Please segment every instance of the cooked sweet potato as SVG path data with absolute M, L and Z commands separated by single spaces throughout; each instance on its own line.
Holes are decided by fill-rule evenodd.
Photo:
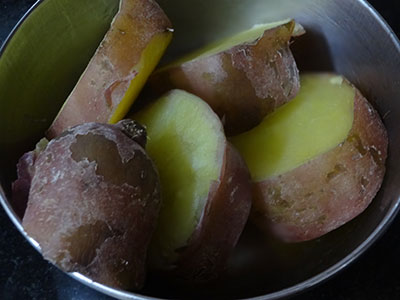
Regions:
M 47 146 L 48 140 L 44 138 L 37 143 L 35 150 L 25 153 L 19 160 L 17 164 L 17 179 L 12 184 L 12 201 L 14 210 L 21 219 L 22 219 L 26 208 L 29 196 L 29 192 L 32 179 L 34 175 L 34 165 L 37 157 L 42 150 Z
M 142 286 L 145 275 L 146 252 L 157 220 L 160 204 L 160 191 L 158 174 L 152 162 L 140 144 L 144 145 L 145 137 L 145 130 L 130 120 L 124 120 L 115 125 L 88 123 L 74 127 L 51 141 L 37 156 L 33 165 L 34 169 L 30 187 L 28 204 L 23 219 L 23 226 L 28 235 L 39 243 L 43 257 L 68 272 L 79 272 L 102 284 L 123 289 L 137 289 Z
M 218 117 L 205 102 L 195 96 L 181 90 L 173 90 L 149 106 L 132 117 L 146 126 L 149 138 L 147 151 L 159 170 L 163 196 L 163 204 L 158 225 L 149 252 L 150 265 L 155 269 L 172 271 L 180 278 L 197 282 L 206 281 L 217 277 L 224 268 L 225 264 L 243 229 L 249 214 L 251 203 L 251 188 L 249 172 L 243 160 L 237 152 L 226 140 L 221 123 Z
M 388 142 L 386 131 L 378 114 L 356 88 L 340 76 L 327 74 L 310 74 L 302 76 L 302 87 L 297 97 L 268 117 L 257 128 L 231 139 L 245 159 L 249 167 L 254 181 L 255 196 L 252 217 L 253 221 L 282 240 L 290 242 L 304 241 L 316 238 L 342 225 L 362 212 L 370 203 L 380 188 L 384 176 Z
M 120 0 L 120 8 L 104 38 L 80 79 L 66 101 L 47 133 L 48 137 L 53 138 L 69 127 L 86 122 L 116 123 L 123 118 L 138 95 L 144 84 L 162 56 L 172 37 L 171 23 L 156 2 L 152 0 Z
M 223 121 L 227 135 L 237 134 L 250 129 L 259 123 L 268 114 L 294 97 L 299 89 L 299 83 L 298 72 L 295 61 L 289 48 L 291 37 L 303 33 L 302 28 L 293 21 L 285 21 L 260 25 L 217 43 L 208 46 L 156 71 L 149 79 L 152 87 L 162 92 L 174 88 L 183 89 L 198 96 L 208 103 Z

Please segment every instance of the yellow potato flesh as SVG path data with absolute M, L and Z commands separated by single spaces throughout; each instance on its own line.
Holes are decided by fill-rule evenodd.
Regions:
M 167 68 L 180 65 L 185 62 L 210 56 L 227 50 L 232 48 L 232 47 L 246 43 L 252 42 L 260 38 L 266 30 L 274 28 L 291 22 L 290 19 L 280 21 L 271 23 L 255 25 L 253 28 L 243 31 L 232 36 L 210 44 L 185 56 L 178 60 L 160 69 L 160 71 Z
M 155 68 L 166 49 L 172 38 L 172 34 L 166 34 L 162 33 L 162 34 L 155 35 L 143 51 L 139 63 L 132 69 L 137 72 L 137 76 L 131 81 L 129 86 L 124 96 L 121 101 L 115 109 L 108 122 L 112 124 L 119 122 L 120 120 L 124 118 L 136 98 L 144 85 L 147 79 Z
M 162 190 L 163 204 L 150 253 L 151 264 L 158 266 L 172 263 L 177 257 L 175 251 L 185 245 L 193 232 L 201 216 L 202 211 L 207 200 L 211 184 L 219 178 L 223 160 L 225 140 L 221 123 L 218 118 L 207 105 L 201 99 L 186 92 L 178 90 L 174 90 L 165 96 L 159 99 L 150 107 L 130 117 L 146 126 L 148 137 L 146 149 L 150 157 L 154 160 L 160 175 Z
M 280 108 L 274 113 L 266 117 L 259 126 L 247 132 L 232 138 L 232 142 L 243 156 L 250 170 L 253 180 L 259 181 L 285 173 L 303 164 L 313 158 L 335 147 L 345 140 L 352 126 L 355 89 L 340 77 L 335 75 L 310 75 L 301 76 L 301 89 L 295 99 Z

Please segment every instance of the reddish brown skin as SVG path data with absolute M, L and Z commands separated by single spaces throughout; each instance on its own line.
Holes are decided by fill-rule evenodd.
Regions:
M 384 176 L 388 142 L 386 130 L 378 114 L 360 92 L 356 89 L 353 126 L 347 138 L 342 144 L 299 167 L 284 174 L 259 183 L 255 184 L 253 209 L 251 218 L 257 225 L 282 240 L 288 242 L 299 242 L 317 238 L 335 229 L 349 221 L 364 211 L 373 199 L 380 188 Z
M 23 220 L 23 226 L 28 235 L 35 239 L 40 245 L 43 257 L 68 272 L 79 272 L 98 282 L 116 288 L 133 290 L 138 289 L 143 285 L 145 274 L 146 251 L 154 230 L 160 206 L 160 190 L 158 174 L 152 162 L 143 148 L 120 130 L 122 126 L 91 123 L 87 123 L 73 128 L 59 137 L 52 140 L 38 156 L 34 165 L 35 170 L 31 185 L 28 204 Z
M 34 151 L 31 151 L 24 154 L 19 160 L 17 166 L 17 174 L 18 178 L 12 184 L 12 202 L 13 208 L 17 215 L 22 219 L 27 205 L 32 178 L 34 174 L 34 163 L 36 159 L 36 155 Z
M 163 11 L 154 0 L 121 0 L 120 8 L 112 23 L 110 28 L 74 89 L 69 96 L 65 104 L 45 135 L 49 138 L 54 138 L 68 128 L 86 122 L 96 122 L 107 123 L 122 99 L 129 86 L 132 79 L 136 77 L 138 73 L 134 68 L 139 62 L 143 51 L 154 36 L 161 34 L 171 35 L 168 30 L 172 25 Z
M 295 24 L 293 21 L 286 24 L 266 31 L 260 39 L 252 43 L 236 46 L 229 50 L 206 57 L 186 62 L 178 66 L 166 68 L 154 73 L 149 80 L 152 87 L 162 93 L 174 88 L 182 89 L 196 95 L 206 101 L 222 120 L 227 135 L 231 136 L 246 131 L 259 124 L 264 117 L 293 98 L 299 90 L 299 76 L 296 64 L 289 47 Z
M 228 143 L 226 149 L 221 176 L 219 181 L 215 182 L 209 193 L 209 196 L 202 217 L 186 246 L 181 252 L 178 260 L 176 272 L 179 278 L 195 283 L 202 283 L 217 278 L 225 268 L 228 257 L 234 248 L 243 230 L 249 216 L 252 200 L 250 175 L 247 167 L 244 161 L 237 151 Z

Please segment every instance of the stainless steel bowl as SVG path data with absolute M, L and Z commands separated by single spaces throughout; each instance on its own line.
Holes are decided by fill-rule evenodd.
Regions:
M 175 38 L 164 60 L 170 59 L 211 41 L 259 23 L 293 17 L 307 29 L 308 34 L 295 42 L 293 48 L 300 70 L 322 70 L 335 71 L 344 75 L 362 91 L 378 110 L 383 118 L 389 134 L 389 155 L 384 183 L 377 197 L 364 213 L 346 225 L 319 239 L 299 244 L 287 245 L 263 238 L 254 228 L 247 227 L 230 261 L 226 276 L 217 284 L 199 289 L 183 286 L 176 286 L 150 274 L 144 290 L 139 293 L 130 293 L 109 288 L 93 282 L 77 273 L 69 274 L 74 278 L 106 294 L 123 299 L 181 298 L 231 299 L 236 298 L 276 299 L 295 294 L 322 282 L 348 265 L 372 244 L 384 231 L 396 215 L 400 200 L 400 131 L 397 123 L 400 116 L 400 43 L 392 31 L 366 1 L 357 0 L 158 0 L 175 26 Z M 44 0 L 38 2 L 21 21 L 0 51 L 0 178 L 2 185 L 0 189 L 0 202 L 16 226 L 27 239 L 38 249 L 37 245 L 24 232 L 18 216 L 9 200 L 10 183 L 15 177 L 15 162 L 23 152 L 30 150 L 54 117 L 97 46 L 118 6 L 118 0 Z

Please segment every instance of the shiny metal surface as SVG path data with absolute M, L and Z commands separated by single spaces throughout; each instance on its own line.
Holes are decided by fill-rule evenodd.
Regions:
M 293 50 L 300 70 L 314 70 L 335 71 L 344 75 L 357 86 L 374 105 L 383 117 L 389 136 L 389 154 L 385 179 L 381 190 L 375 200 L 363 214 L 343 227 L 317 240 L 293 245 L 288 245 L 262 238 L 257 231 L 249 226 L 244 233 L 235 252 L 232 256 L 226 276 L 216 284 L 196 289 L 167 282 L 151 275 L 144 290 L 137 294 L 114 290 L 95 283 L 75 272 L 70 276 L 102 292 L 121 299 L 190 298 L 209 299 L 213 298 L 224 299 L 244 298 L 265 299 L 279 299 L 299 292 L 320 283 L 347 266 L 372 244 L 384 231 L 398 211 L 400 200 L 400 128 L 398 124 L 400 117 L 400 43 L 387 25 L 365 1 L 357 0 L 228 0 L 158 0 L 175 26 L 175 36 L 165 60 L 170 59 L 218 38 L 262 22 L 274 21 L 292 16 L 305 27 L 308 33 L 293 44 Z M 0 190 L 0 202 L 20 231 L 24 234 L 19 218 L 15 214 L 4 192 Z M 1 176 L 4 190 L 9 190 L 10 176 L 2 171 Z

